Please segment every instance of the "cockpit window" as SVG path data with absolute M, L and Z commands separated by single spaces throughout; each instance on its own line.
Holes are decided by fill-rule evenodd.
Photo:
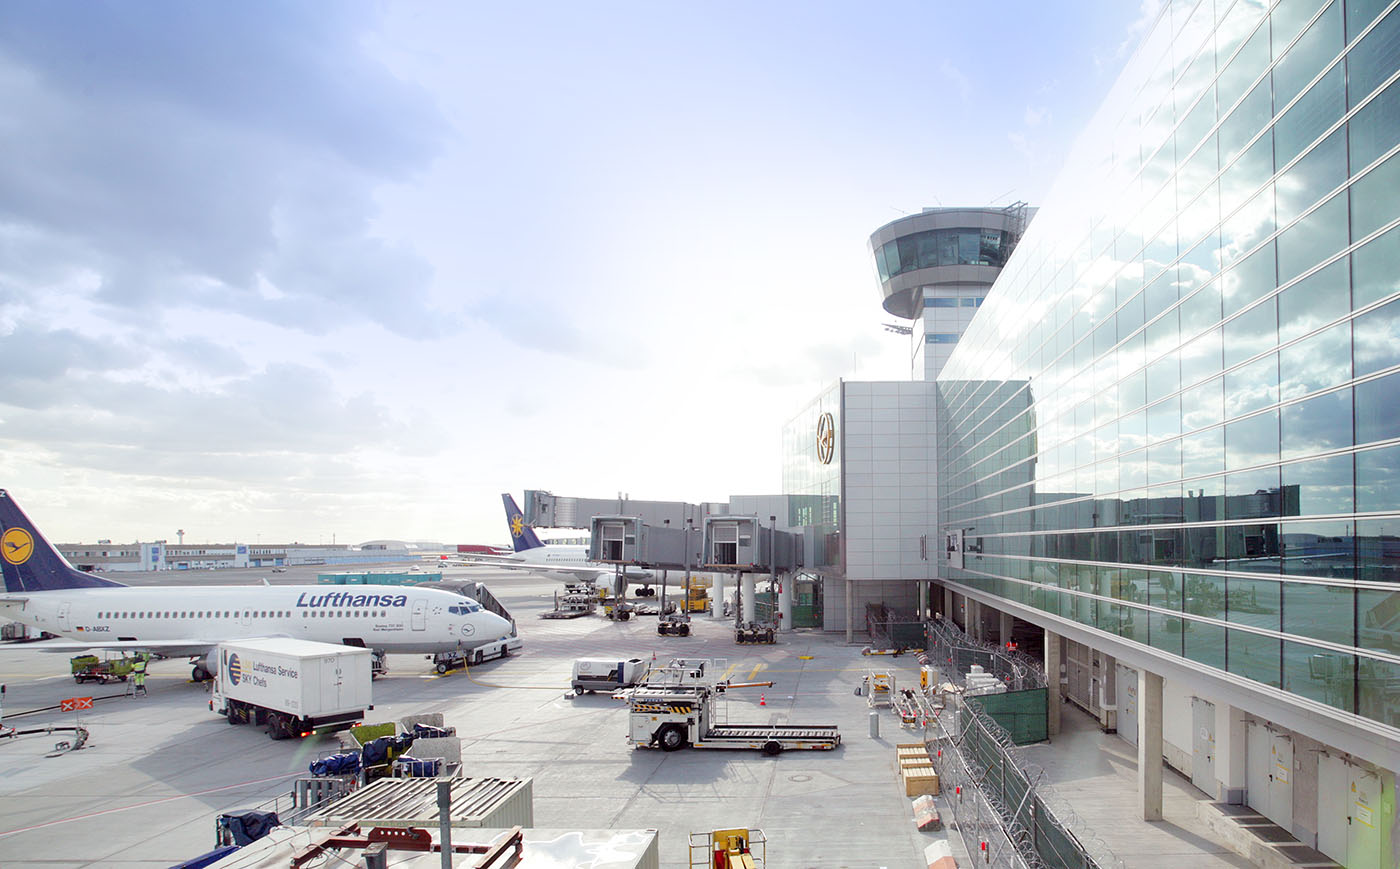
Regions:
M 452 605 L 448 607 L 448 612 L 452 614 L 465 615 L 480 611 L 482 608 L 480 604 L 474 603 L 469 603 L 458 605 Z

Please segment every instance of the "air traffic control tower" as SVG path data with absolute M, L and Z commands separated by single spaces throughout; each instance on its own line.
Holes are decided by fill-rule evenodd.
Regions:
M 1009 207 L 930 208 L 879 227 L 869 239 L 884 311 L 911 323 L 889 325 L 890 330 L 909 336 L 910 380 L 889 382 L 841 381 L 826 390 L 784 426 L 783 493 L 794 503 L 815 505 L 793 524 L 809 526 L 819 557 L 806 565 L 822 581 L 825 606 L 822 626 L 851 633 L 868 627 L 869 612 L 886 612 L 899 619 L 916 620 L 929 611 L 930 586 L 936 576 L 941 546 L 937 533 L 939 512 L 938 448 L 940 429 L 936 377 L 979 309 L 1035 211 L 1019 202 Z
M 1021 202 L 1002 208 L 925 208 L 921 213 L 901 218 L 876 229 L 868 241 L 875 261 L 885 312 L 914 322 L 912 326 L 894 325 L 887 328 L 910 336 L 911 380 L 933 382 L 986 296 L 1035 210 Z

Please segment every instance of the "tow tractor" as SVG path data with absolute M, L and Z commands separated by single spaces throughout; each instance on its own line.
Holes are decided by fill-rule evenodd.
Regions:
M 95 682 L 102 684 L 119 681 L 125 682 L 134 671 L 137 658 L 128 656 L 110 657 L 104 659 L 92 654 L 88 654 L 70 658 L 71 672 L 76 683 Z
M 638 747 L 658 747 L 667 752 L 686 747 L 760 750 L 771 756 L 786 750 L 831 750 L 841 744 L 837 725 L 733 724 L 719 720 L 728 716 L 720 703 L 727 689 L 770 686 L 773 682 L 730 683 L 715 678 L 710 662 L 676 660 L 666 667 L 654 668 L 643 684 L 627 693 L 629 705 L 629 742 Z
M 488 660 L 507 657 L 510 653 L 522 647 L 522 641 L 516 636 L 506 636 L 471 648 L 461 648 L 447 652 L 440 652 L 431 656 L 437 673 L 444 674 L 453 669 L 460 669 L 470 665 L 478 665 Z

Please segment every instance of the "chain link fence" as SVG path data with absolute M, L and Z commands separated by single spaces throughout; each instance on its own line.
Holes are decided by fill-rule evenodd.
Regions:
M 1008 693 L 968 697 L 960 691 L 945 695 L 946 706 L 925 733 L 938 772 L 945 805 L 952 816 L 948 826 L 958 834 L 975 864 L 1003 869 L 1124 869 L 1124 864 L 1050 784 L 1043 769 L 1023 758 L 1011 733 L 985 707 L 1005 708 L 1009 702 L 1023 706 L 1039 698 L 1043 718 L 1046 676 L 1038 661 L 1022 653 L 974 640 L 943 619 L 928 623 L 929 662 L 937 668 L 943 681 L 965 689 L 970 668 L 975 663 L 1008 687 Z

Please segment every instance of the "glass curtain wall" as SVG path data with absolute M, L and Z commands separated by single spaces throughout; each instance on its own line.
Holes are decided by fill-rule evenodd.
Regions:
M 1168 4 L 1123 74 L 938 380 L 945 423 L 945 530 L 971 529 L 964 567 L 949 578 L 1359 716 L 1400 727 L 1400 155 L 1400 9 L 1376 0 L 1179 0 Z

